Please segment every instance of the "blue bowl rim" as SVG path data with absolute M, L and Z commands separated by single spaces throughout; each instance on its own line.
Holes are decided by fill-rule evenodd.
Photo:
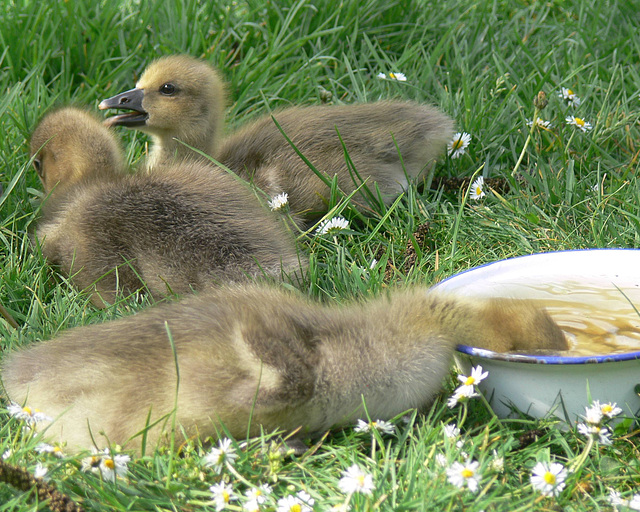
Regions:
M 534 364 L 565 365 L 570 364 L 590 364 L 607 363 L 634 360 L 640 360 L 640 351 L 605 355 L 581 356 L 575 356 L 571 357 L 565 356 L 508 354 L 495 352 L 488 350 L 465 345 L 458 345 L 456 348 L 457 351 L 470 356 L 500 361 Z M 552 251 L 519 256 L 495 261 L 491 262 L 468 269 L 453 275 L 440 282 L 436 287 L 445 282 L 469 272 L 501 262 L 534 257 L 543 254 L 553 254 L 592 251 L 636 251 L 640 252 L 640 249 L 630 248 L 598 248 L 590 249 L 586 249 L 580 249 L 561 251 Z

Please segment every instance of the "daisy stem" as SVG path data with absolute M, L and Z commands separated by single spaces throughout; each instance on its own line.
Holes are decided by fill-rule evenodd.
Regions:
M 240 481 L 244 483 L 248 488 L 252 489 L 256 487 L 255 485 L 250 482 L 238 472 L 235 469 L 228 461 L 225 461 L 225 464 L 228 471 L 232 474 Z
M 500 427 L 500 428 L 504 428 L 503 427 L 502 423 L 496 414 L 493 410 L 483 393 L 479 390 L 478 390 L 481 401 L 482 401 L 486 408 L 488 410 L 495 420 Z
M 372 460 L 375 460 L 375 457 L 377 445 L 377 440 L 374 432 L 372 432 L 372 447 L 371 456 Z
M 458 213 L 455 220 L 454 227 L 453 235 L 451 245 L 451 249 L 450 264 L 453 265 L 453 261 L 456 251 L 458 234 L 461 221 L 464 211 L 464 207 L 466 203 L 470 193 L 471 188 L 476 177 L 484 168 L 485 164 L 483 163 L 474 173 L 470 179 L 469 184 L 465 192 L 459 207 Z
M 349 504 L 351 500 L 354 493 L 353 492 L 349 492 L 347 495 L 347 496 L 343 505 L 343 510 L 349 510 Z
M 578 470 L 585 462 L 590 451 L 594 443 L 594 437 L 590 436 L 584 450 L 569 467 L 569 471 L 574 472 Z
M 467 402 L 465 401 L 466 402 L 462 402 L 462 415 L 460 419 L 458 421 L 458 428 L 461 429 L 464 424 L 465 421 L 467 416 Z
M 569 149 L 573 139 L 577 131 L 578 130 L 574 129 L 565 147 L 565 153 L 567 154 L 569 153 Z
M 517 162 L 511 174 L 512 177 L 516 175 L 517 172 L 524 157 L 527 148 L 531 140 L 532 136 L 534 130 L 537 125 L 537 121 L 539 117 L 540 109 L 535 107 L 533 118 L 529 133 Z
M 478 499 L 487 493 L 490 488 L 498 478 L 498 476 L 494 475 L 490 480 L 483 488 L 480 492 L 476 497 L 476 499 Z

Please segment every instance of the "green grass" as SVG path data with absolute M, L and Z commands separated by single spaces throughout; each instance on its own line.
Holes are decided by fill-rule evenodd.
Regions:
M 300 236 L 299 245 L 310 254 L 312 264 L 305 292 L 320 299 L 342 301 L 376 294 L 387 287 L 408 282 L 431 284 L 456 272 L 497 259 L 544 251 L 596 247 L 638 247 L 640 240 L 640 182 L 638 177 L 640 95 L 638 9 L 632 2 L 587 0 L 405 1 L 350 0 L 198 2 L 190 0 L 159 2 L 113 1 L 14 0 L 0 5 L 0 184 L 0 302 L 22 327 L 17 332 L 0 320 L 3 351 L 52 336 L 65 328 L 113 319 L 146 306 L 133 301 L 99 312 L 42 258 L 29 242 L 41 197 L 39 181 L 28 163 L 27 139 L 38 118 L 53 105 L 68 103 L 96 106 L 99 100 L 131 87 L 149 61 L 159 55 L 182 52 L 207 59 L 219 68 L 228 82 L 230 130 L 279 106 L 320 103 L 330 94 L 333 104 L 401 97 L 438 105 L 473 137 L 467 154 L 456 160 L 443 158 L 434 171 L 436 176 L 469 177 L 479 170 L 486 177 L 504 177 L 510 185 L 509 192 L 462 204 L 465 190 L 414 187 L 391 209 L 362 217 L 346 205 L 341 212 L 351 221 L 350 229 L 334 237 Z M 223 478 L 239 491 L 270 481 L 278 498 L 304 489 L 315 499 L 317 511 L 346 502 L 337 484 L 342 472 L 355 462 L 372 475 L 376 488 L 371 497 L 353 495 L 351 510 L 606 510 L 609 487 L 631 497 L 640 477 L 638 431 L 628 433 L 629 420 L 616 430 L 613 446 L 589 446 L 581 435 L 554 427 L 550 421 L 521 420 L 499 423 L 482 401 L 471 401 L 467 407 L 446 408 L 446 394 L 429 410 L 397 422 L 397 435 L 374 438 L 346 429 L 333 432 L 304 457 L 282 458 L 272 451 L 268 435 L 240 451 L 233 472 L 225 468 L 222 477 L 200 463 L 206 448 L 189 442 L 175 455 L 160 450 L 130 463 L 128 476 L 111 485 L 90 472 L 81 472 L 79 458 L 59 459 L 35 454 L 36 439 L 22 433 L 19 423 L 3 415 L 0 424 L 0 451 L 13 450 L 8 462 L 33 470 L 38 460 L 48 465 L 53 484 L 89 510 L 214 510 L 208 487 Z M 449 463 L 463 460 L 460 450 L 443 436 L 443 425 L 456 422 L 462 430 L 463 451 L 481 464 L 480 490 L 474 493 L 451 486 L 435 455 L 444 453 Z M 568 466 L 581 462 L 558 498 L 544 498 L 528 483 L 532 468 L 538 460 L 554 460 Z M 520 165 L 518 179 L 510 177 L 530 132 L 524 122 L 534 116 L 533 98 L 542 89 L 550 101 L 540 116 L 553 124 L 549 131 L 535 129 Z M 0 511 L 44 510 L 47 505 L 4 484 L 0 485 Z M 129 161 L 133 166 L 144 156 L 144 136 L 123 131 Z M 556 94 L 568 86 L 583 100 L 577 109 L 569 108 Z M 564 123 L 567 115 L 578 115 L 594 125 L 586 134 Z M 407 82 L 376 79 L 377 73 L 405 72 Z M 504 456 L 504 470 L 491 469 L 496 456 Z M 415 237 L 421 225 L 428 237 Z

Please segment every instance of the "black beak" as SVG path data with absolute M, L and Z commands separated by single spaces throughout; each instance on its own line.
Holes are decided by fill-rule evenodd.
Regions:
M 142 103 L 144 96 L 144 90 L 135 88 L 104 100 L 97 106 L 101 110 L 111 109 L 126 110 L 132 111 L 123 114 L 119 114 L 108 118 L 103 123 L 108 126 L 118 126 L 135 127 L 144 125 L 149 117 L 147 112 L 143 108 Z

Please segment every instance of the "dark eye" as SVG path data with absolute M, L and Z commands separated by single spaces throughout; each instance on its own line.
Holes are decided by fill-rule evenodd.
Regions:
M 38 158 L 33 161 L 33 165 L 37 173 L 41 178 L 42 176 L 42 167 L 41 162 Z
M 170 96 L 174 94 L 176 89 L 174 85 L 170 83 L 164 83 L 160 88 L 160 92 L 165 95 Z

